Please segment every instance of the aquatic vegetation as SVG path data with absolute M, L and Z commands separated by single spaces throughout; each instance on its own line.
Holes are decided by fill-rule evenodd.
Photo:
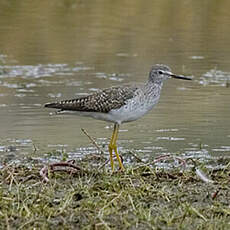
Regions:
M 162 169 L 140 162 L 127 168 L 125 172 L 110 173 L 109 166 L 98 168 L 98 164 L 103 162 L 105 158 L 95 157 L 89 155 L 75 164 L 80 170 L 66 173 L 62 170 L 52 173 L 52 170 L 48 171 L 49 182 L 45 182 L 39 174 L 44 165 L 38 165 L 30 167 L 11 165 L 5 165 L 0 172 L 0 229 L 29 229 L 33 228 L 44 229 L 159 229 L 229 229 L 230 225 L 229 191 L 230 191 L 229 179 L 230 171 L 228 163 L 225 168 L 206 171 L 207 176 L 214 183 L 207 183 L 198 176 L 195 170 L 183 170 L 179 167 L 171 170 Z

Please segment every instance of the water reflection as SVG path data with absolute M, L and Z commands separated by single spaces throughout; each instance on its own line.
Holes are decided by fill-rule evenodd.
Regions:
M 195 76 L 191 83 L 169 80 L 164 86 L 159 105 L 142 119 L 121 127 L 118 144 L 121 152 L 135 151 L 141 158 L 152 159 L 157 155 L 172 153 L 187 157 L 197 158 L 214 163 L 219 156 L 230 156 L 229 144 L 230 136 L 229 104 L 230 94 L 229 86 L 230 82 L 229 62 L 230 58 L 229 41 L 230 24 L 229 2 L 207 1 L 147 1 L 143 2 L 123 1 L 57 1 L 37 3 L 33 1 L 14 2 L 0 1 L 0 123 L 0 144 L 1 160 L 6 159 L 22 160 L 28 156 L 43 160 L 61 158 L 61 154 L 64 150 L 73 158 L 92 153 L 97 151 L 80 130 L 83 126 L 106 152 L 112 128 L 110 124 L 81 117 L 51 117 L 48 110 L 42 109 L 43 104 L 50 101 L 85 95 L 100 89 L 123 83 L 145 81 L 151 65 L 157 63 L 164 63 L 172 67 L 175 73 Z

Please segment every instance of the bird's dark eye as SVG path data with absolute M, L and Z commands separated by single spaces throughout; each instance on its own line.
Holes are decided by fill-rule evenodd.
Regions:
M 159 70 L 158 72 L 160 75 L 163 74 L 163 71 Z

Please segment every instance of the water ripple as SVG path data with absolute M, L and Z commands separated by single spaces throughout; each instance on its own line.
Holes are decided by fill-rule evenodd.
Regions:
M 219 70 L 215 69 L 211 69 L 211 70 L 202 75 L 200 82 L 199 83 L 203 85 L 216 85 L 220 86 L 229 87 L 230 81 L 230 72 L 226 72 Z
M 36 78 L 49 77 L 55 75 L 74 75 L 75 71 L 76 72 L 87 70 L 92 68 L 89 67 L 83 66 L 74 66 L 72 67 L 67 64 L 49 64 L 41 65 L 43 64 L 39 64 L 37 65 L 0 65 L 0 78 L 10 78 L 21 77 L 26 79 L 27 78 Z

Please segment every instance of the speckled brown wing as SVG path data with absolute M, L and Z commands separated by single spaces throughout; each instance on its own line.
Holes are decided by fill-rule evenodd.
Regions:
M 125 104 L 127 100 L 132 98 L 136 95 L 135 93 L 138 88 L 137 86 L 133 85 L 124 85 L 122 86 L 117 86 L 109 88 L 103 90 L 87 96 L 74 99 L 70 100 L 65 100 L 57 102 L 45 104 L 45 107 L 52 108 L 61 109 L 62 111 L 65 110 L 77 111 L 88 112 L 97 112 L 108 113 L 110 110 L 119 108 Z

